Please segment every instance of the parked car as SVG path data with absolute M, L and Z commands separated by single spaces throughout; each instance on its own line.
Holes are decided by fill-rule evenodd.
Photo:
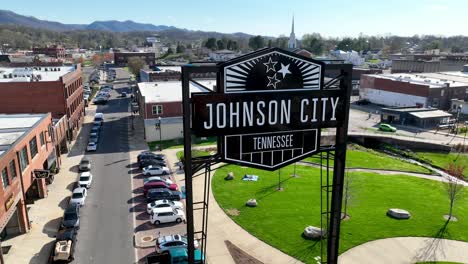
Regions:
M 183 205 L 182 202 L 177 201 L 165 200 L 157 200 L 153 202 L 147 204 L 147 213 L 150 214 L 151 214 L 152 210 L 156 208 L 169 207 L 173 208 L 174 209 L 183 209 Z
M 357 105 L 366 105 L 370 104 L 370 101 L 366 99 L 361 99 L 357 101 L 354 103 Z
M 156 160 L 156 158 L 162 160 L 164 160 L 164 156 L 163 154 L 159 154 L 153 153 L 149 151 L 145 151 L 141 153 L 137 156 L 137 161 L 139 162 L 140 160 L 145 158 L 148 157 L 154 157 Z
M 127 98 L 127 93 L 126 92 L 122 92 L 121 95 L 121 97 L 125 98 L 126 96 Z
M 97 149 L 97 143 L 95 142 L 89 142 L 86 149 L 89 152 L 96 151 Z
M 104 122 L 104 117 L 103 113 L 96 113 L 94 117 L 93 126 L 96 125 L 102 125 Z
M 153 210 L 150 216 L 150 222 L 155 225 L 158 225 L 162 223 L 169 223 L 173 222 L 180 223 L 185 220 L 185 214 L 182 210 L 178 209 L 166 208 L 158 208 Z
M 92 124 L 94 125 L 91 127 L 90 133 L 94 133 L 99 134 L 101 130 L 101 126 L 97 124 L 96 125 Z
M 144 187 L 144 195 L 146 195 L 150 189 L 156 189 L 161 188 L 168 189 L 172 191 L 178 191 L 178 185 L 176 184 L 168 184 L 164 182 L 151 182 L 144 184 L 143 189 Z
M 86 158 L 83 158 L 80 162 L 79 167 L 79 171 L 89 171 L 91 168 L 91 161 Z
M 53 249 L 51 254 L 51 258 L 49 263 L 61 263 L 66 262 L 66 263 L 74 261 L 74 255 L 77 237 L 77 229 L 72 228 L 70 229 L 65 229 L 59 230 L 56 236 L 55 245 Z
M 109 94 L 111 93 L 101 91 L 101 93 L 100 91 L 97 95 L 97 97 L 101 97 L 104 98 L 109 99 L 111 95 Z
M 396 128 L 388 124 L 383 124 L 383 123 L 379 125 L 379 130 L 387 132 L 396 132 L 397 130 Z
M 145 176 L 162 175 L 167 175 L 170 173 L 169 168 L 168 168 L 164 166 L 155 166 L 151 165 L 144 168 L 143 169 L 143 173 Z
M 97 105 L 102 104 L 107 104 L 108 100 L 107 98 L 101 97 L 96 97 L 95 99 L 94 97 L 93 103 Z
M 88 188 L 88 190 L 91 186 L 93 178 L 92 174 L 88 171 L 86 172 L 82 172 L 80 175 L 79 181 L 78 182 L 80 187 Z
M 154 160 L 165 161 L 164 156 L 154 155 L 143 155 L 145 156 L 141 156 L 138 160 L 138 161 L 147 160 Z
M 188 249 L 186 248 L 181 247 L 178 247 L 174 248 L 169 248 L 168 252 L 170 256 L 170 263 L 184 264 L 188 264 Z M 195 249 L 194 252 L 194 263 L 196 264 L 200 264 L 205 263 L 205 258 L 201 250 L 199 249 Z
M 81 206 L 83 206 L 85 203 L 86 198 L 87 194 L 87 189 L 82 187 L 78 187 L 73 190 L 72 195 L 70 200 L 70 204 L 77 204 Z
M 79 214 L 80 210 L 80 206 L 77 204 L 69 204 L 69 205 L 65 210 L 60 227 L 63 228 L 79 228 L 80 224 L 80 218 Z
M 164 166 L 162 167 L 166 166 L 166 165 L 165 161 L 160 160 L 148 159 L 144 159 L 146 160 L 141 160 L 139 163 L 139 168 L 143 169 L 143 168 L 151 166 L 160 166 L 158 167 Z
M 89 138 L 89 142 L 91 142 L 98 143 L 99 139 L 99 137 L 97 133 L 90 133 Z
M 149 203 L 158 200 L 166 200 L 164 199 L 175 201 L 180 201 L 181 199 L 181 193 L 178 191 L 172 191 L 168 189 L 164 188 L 159 188 L 157 189 L 150 189 L 148 190 L 146 196 L 148 204 Z
M 145 178 L 143 179 L 143 183 L 145 184 L 149 182 L 164 182 L 170 184 L 174 183 L 170 179 L 158 176 L 150 176 L 152 177 Z
M 187 248 L 188 244 L 187 239 L 187 237 L 177 234 L 173 235 L 161 236 L 157 239 L 155 250 L 156 248 L 156 252 L 163 252 L 173 248 Z M 199 247 L 199 244 L 197 240 L 194 240 L 194 247 L 197 248 Z

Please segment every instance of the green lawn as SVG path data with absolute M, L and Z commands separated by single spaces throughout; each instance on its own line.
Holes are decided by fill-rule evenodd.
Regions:
M 163 149 L 168 149 L 183 148 L 183 139 L 181 138 L 179 139 L 169 140 L 165 140 L 161 142 Z M 217 140 L 217 137 L 209 137 L 204 140 L 200 138 L 194 138 L 192 141 L 193 146 L 203 146 L 216 144 Z M 157 146 L 159 146 L 160 142 L 158 141 L 151 141 L 153 142 L 148 142 L 148 147 L 149 145 L 150 150 L 156 150 Z
M 321 243 L 304 239 L 300 236 L 307 225 L 320 226 L 320 178 L 318 169 L 297 165 L 297 174 L 301 177 L 291 178 L 293 166 L 281 169 L 283 192 L 276 191 L 278 183 L 278 173 L 230 165 L 217 170 L 213 179 L 212 186 L 215 198 L 222 208 L 228 211 L 232 219 L 253 235 L 288 254 L 307 263 L 314 263 L 314 257 L 319 255 Z M 414 177 L 392 175 L 388 176 L 369 173 L 348 173 L 352 177 L 350 206 L 347 213 L 352 217 L 341 225 L 340 254 L 346 250 L 369 241 L 390 237 L 409 236 L 436 236 L 464 241 L 468 240 L 468 195 L 464 195 L 455 205 L 454 213 L 460 221 L 447 224 L 442 216 L 448 212 L 448 201 L 443 183 Z M 386 211 L 390 208 L 401 208 L 409 210 L 412 215 L 412 219 L 399 221 L 386 217 Z M 245 173 L 259 175 L 259 181 L 255 182 L 242 181 L 241 178 Z M 257 199 L 259 206 L 255 208 L 246 207 L 245 202 L 251 198 Z M 224 181 L 225 174 L 232 171 L 236 178 L 231 181 Z
M 210 153 L 206 151 L 200 150 L 192 150 L 192 157 L 195 157 L 206 156 L 210 155 Z M 179 151 L 176 153 L 178 160 L 179 160 L 183 159 L 184 155 L 184 151 Z
M 453 162 L 458 165 L 464 166 L 464 174 L 465 178 L 468 178 L 468 154 L 448 153 L 426 152 L 416 152 L 416 154 L 420 157 L 425 159 L 431 163 L 432 164 L 443 169 L 447 167 L 449 163 Z
M 416 172 L 430 174 L 431 171 L 421 166 L 414 164 L 398 159 L 386 154 L 369 149 L 354 144 L 348 145 L 346 164 L 348 168 L 362 168 L 381 169 L 396 170 L 401 171 Z M 305 159 L 305 161 L 308 161 L 320 164 L 320 155 L 316 155 Z M 333 165 L 333 161 L 331 161 L 330 165 Z

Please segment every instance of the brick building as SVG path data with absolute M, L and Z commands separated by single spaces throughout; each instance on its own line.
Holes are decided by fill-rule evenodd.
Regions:
M 81 65 L 75 66 L 49 67 L 4 68 L 0 67 L 0 90 L 2 94 L 0 98 L 0 113 L 44 113 L 51 112 L 53 118 L 59 119 L 66 115 L 68 122 L 68 139 L 74 139 L 84 119 L 84 108 L 82 78 Z
M 148 142 L 152 141 L 174 139 L 182 137 L 183 125 L 182 116 L 183 118 L 182 105 L 182 85 L 180 81 L 165 81 L 163 82 L 150 82 L 138 83 L 136 94 L 136 99 L 139 105 L 139 114 L 144 118 L 145 138 Z M 190 82 L 190 92 L 208 92 L 213 89 L 216 82 L 215 80 L 205 80 L 205 81 Z
M 366 99 L 373 103 L 393 107 L 430 107 L 448 110 L 451 106 L 451 99 L 464 98 L 468 92 L 468 73 L 462 72 L 441 72 L 439 73 L 403 74 L 362 75 L 360 83 L 360 90 L 359 92 L 361 99 Z
M 46 179 L 42 178 L 36 178 L 39 172 L 49 169 L 58 159 L 54 158 L 55 154 L 53 131 L 52 118 L 50 113 L 46 114 L 28 114 L 0 115 L 0 168 L 1 172 L 0 201 L 0 237 L 3 238 L 17 234 L 27 232 L 30 228 L 27 208 L 26 205 L 35 199 L 47 197 Z
M 146 62 L 144 63 L 150 67 L 153 67 L 155 64 L 155 53 L 153 52 L 114 52 L 114 62 L 115 66 L 120 67 L 124 67 L 128 66 L 128 62 L 129 58 L 135 57 L 139 57 L 144 61 Z
M 34 47 L 33 50 L 33 54 L 37 54 L 37 55 L 41 54 L 45 54 L 44 55 L 56 58 L 65 58 L 66 56 L 66 52 L 65 48 L 59 45 L 50 45 L 52 46 L 40 47 Z

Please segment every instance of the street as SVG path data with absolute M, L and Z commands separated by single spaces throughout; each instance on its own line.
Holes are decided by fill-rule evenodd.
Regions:
M 81 227 L 79 231 L 75 257 L 77 263 L 134 263 L 134 256 L 132 215 L 129 211 L 131 198 L 131 179 L 128 174 L 129 168 L 129 150 L 128 131 L 130 119 L 129 106 L 130 99 L 117 97 L 123 91 L 128 91 L 128 86 L 124 83 L 114 85 L 114 90 L 108 104 L 98 106 L 97 112 L 104 113 L 104 122 L 100 136 L 97 151 L 93 153 L 88 153 L 84 156 L 89 157 L 92 163 L 93 182 L 88 194 L 86 202 L 81 211 Z M 128 73 L 118 68 L 116 78 L 128 78 Z

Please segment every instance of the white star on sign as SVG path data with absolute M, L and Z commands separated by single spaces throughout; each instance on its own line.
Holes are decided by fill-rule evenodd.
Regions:
M 268 62 L 266 63 L 262 63 L 266 66 L 267 70 L 266 68 L 266 73 L 268 73 L 271 69 L 274 73 L 275 71 L 275 66 L 277 63 L 278 62 L 273 62 L 271 57 L 270 57 Z
M 269 82 L 267 86 L 267 87 L 269 86 L 273 86 L 274 88 L 275 89 L 276 89 L 276 85 L 281 81 L 276 78 L 276 74 L 271 77 L 267 76 L 268 80 L 269 78 Z
M 286 65 L 286 66 L 281 63 L 281 70 L 277 71 L 283 75 L 283 80 L 287 73 L 291 74 L 291 71 L 290 73 L 289 68 L 290 64 Z

